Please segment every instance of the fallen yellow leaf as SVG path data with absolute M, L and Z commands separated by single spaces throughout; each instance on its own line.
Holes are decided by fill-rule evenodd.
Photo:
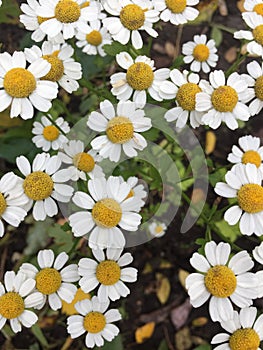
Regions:
M 170 283 L 167 277 L 160 273 L 158 273 L 156 274 L 157 284 L 157 290 L 156 294 L 161 304 L 165 304 L 169 297 L 171 288 Z
M 137 328 L 135 332 L 135 339 L 138 344 L 140 344 L 142 343 L 151 337 L 154 331 L 155 327 L 155 322 L 150 322 L 141 327 Z
M 216 137 L 214 132 L 210 131 L 209 130 L 206 134 L 206 138 L 205 151 L 207 155 L 211 154 L 214 151 L 216 143 Z
M 190 273 L 182 269 L 179 269 L 178 278 L 182 286 L 186 289 L 185 284 L 186 278 L 187 278 L 189 274 Z

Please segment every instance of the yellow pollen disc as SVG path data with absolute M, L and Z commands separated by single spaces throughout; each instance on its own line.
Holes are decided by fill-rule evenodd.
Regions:
M 71 23 L 76 22 L 79 18 L 81 14 L 81 9 L 80 7 L 75 1 L 71 0 L 60 0 L 56 6 L 55 9 L 55 16 L 57 20 L 63 23 Z
M 2 193 L 0 191 L 0 215 L 1 215 L 5 212 L 7 205 L 6 201 Z
M 90 3 L 91 2 L 87 1 L 82 4 L 80 6 L 81 9 L 84 8 L 88 7 L 90 4 Z
M 259 336 L 255 330 L 250 328 L 246 328 L 242 329 L 239 329 L 234 332 L 230 337 L 229 342 L 229 346 L 231 350 L 256 350 L 259 348 L 260 344 L 260 340 Z
M 36 278 L 36 287 L 38 291 L 46 295 L 49 295 L 54 293 L 60 288 L 62 280 L 60 273 L 55 269 L 53 268 L 44 268 L 37 273 Z
M 214 90 L 212 94 L 211 99 L 213 105 L 216 110 L 220 112 L 232 112 L 236 105 L 238 101 L 238 95 L 236 91 L 232 87 L 228 86 L 221 86 Z
M 263 16 L 263 4 L 261 3 L 257 4 L 256 4 L 253 9 L 253 11 L 257 13 L 258 14 Z
M 260 77 L 256 79 L 254 88 L 256 97 L 261 100 L 263 101 L 263 76 L 260 76 Z
M 95 167 L 95 163 L 94 159 L 91 155 L 84 152 L 83 152 L 76 154 L 73 158 L 73 165 L 81 171 L 87 172 L 91 172 L 94 168 Z
M 260 166 L 262 161 L 261 158 L 261 157 L 258 152 L 251 150 L 249 150 L 244 153 L 242 157 L 242 163 L 245 164 L 250 163 L 254 164 L 258 167 Z
M 113 118 L 108 122 L 107 126 L 106 133 L 110 141 L 114 143 L 121 144 L 122 144 L 132 139 L 134 133 L 134 129 L 133 125 L 129 119 L 125 117 L 118 116 Z
M 263 46 L 263 24 L 262 24 L 258 26 L 253 29 L 253 34 L 255 41 L 259 44 Z
M 16 318 L 22 314 L 25 309 L 25 307 L 24 302 L 22 298 L 18 293 L 14 292 L 8 292 L 0 297 L 0 315 L 7 319 L 12 319 Z
M 168 9 L 170 9 L 171 12 L 176 13 L 182 13 L 185 9 L 187 5 L 187 4 L 186 0 L 165 0 L 166 5 Z
M 126 199 L 134 197 L 134 191 L 132 188 L 125 199 L 126 201 Z
M 26 195 L 33 200 L 37 201 L 45 199 L 49 197 L 53 191 L 54 183 L 50 176 L 44 172 L 40 171 L 36 171 L 28 175 L 25 179 L 23 183 L 23 187 Z
M 37 17 L 38 24 L 42 24 L 44 22 L 53 18 L 55 17 L 50 17 L 50 18 L 38 16 Z
M 135 90 L 143 90 L 147 89 L 151 86 L 154 79 L 154 74 L 151 67 L 147 64 L 143 62 L 139 62 L 132 64 L 128 69 L 126 75 L 126 79 L 128 84 Z
M 86 293 L 80 288 L 79 287 L 71 303 L 67 303 L 66 301 L 62 300 L 62 312 L 68 315 L 74 315 L 78 314 L 78 312 L 75 308 L 75 304 L 79 301 L 87 299 L 91 299 L 91 295 L 88 293 Z
M 196 99 L 195 101 L 196 94 L 202 91 L 200 87 L 197 84 L 193 83 L 186 83 L 181 86 L 178 90 L 176 97 L 176 99 L 180 107 L 185 110 L 191 111 L 195 110 Z
M 93 219 L 98 226 L 105 228 L 111 228 L 117 226 L 121 219 L 122 215 L 122 211 L 120 206 L 115 200 L 108 198 L 99 201 L 95 204 L 92 210 L 92 215 Z
M 59 136 L 59 132 L 58 128 L 53 125 L 49 125 L 49 126 L 44 127 L 43 131 L 43 135 L 46 140 L 48 141 L 52 141 L 56 140 Z
M 238 192 L 237 197 L 240 208 L 249 213 L 257 213 L 263 211 L 263 187 L 257 184 L 246 184 L 242 186 Z
M 36 88 L 36 80 L 33 74 L 29 71 L 23 68 L 14 68 L 10 70 L 9 70 L 4 77 L 3 85 L 6 92 L 8 94 L 12 97 L 17 98 L 25 98 L 29 96 Z
M 83 326 L 86 331 L 92 333 L 98 333 L 102 331 L 105 327 L 106 325 L 106 321 L 105 317 L 102 313 L 93 311 L 89 313 L 84 317 Z
M 104 285 L 112 285 L 116 284 L 119 280 L 121 275 L 121 270 L 119 266 L 115 261 L 111 260 L 106 260 L 99 263 L 96 270 L 96 276 L 99 282 Z
M 196 61 L 203 62 L 207 60 L 209 56 L 210 52 L 208 47 L 204 44 L 199 44 L 197 45 L 196 45 L 193 51 L 193 55 Z
M 207 289 L 212 295 L 217 297 L 224 298 L 229 297 L 235 291 L 237 283 L 236 277 L 234 273 L 231 269 L 226 266 L 222 265 L 217 265 L 209 269 L 205 277 L 205 285 Z
M 159 233 L 163 232 L 163 227 L 161 225 L 157 225 L 159 226 L 156 226 L 155 231 L 156 234 L 161 234 Z
M 91 31 L 89 34 L 86 35 L 86 39 L 89 44 L 96 46 L 100 45 L 102 42 L 102 36 L 100 32 L 96 30 Z
M 139 6 L 135 4 L 131 4 L 124 6 L 120 13 L 120 20 L 124 27 L 125 27 L 130 30 L 136 30 L 143 26 L 145 19 L 145 14 L 143 9 Z
M 49 72 L 43 77 L 42 76 L 41 80 L 47 80 L 55 82 L 61 79 L 63 75 L 64 71 L 64 67 L 63 62 L 62 60 L 58 58 L 59 51 L 56 51 L 49 55 L 44 55 L 42 58 L 49 62 L 51 64 L 51 68 Z

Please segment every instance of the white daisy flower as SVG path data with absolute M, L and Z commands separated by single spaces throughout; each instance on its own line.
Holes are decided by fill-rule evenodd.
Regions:
M 89 25 L 85 23 L 81 25 L 76 35 L 77 40 L 76 45 L 81 48 L 83 52 L 89 55 L 96 55 L 98 54 L 103 57 L 106 56 L 103 47 L 106 44 L 111 44 L 112 42 L 111 36 L 108 32 L 106 27 L 101 27 L 101 21 L 92 21 Z
M 145 113 L 143 109 L 137 108 L 136 102 L 126 101 L 120 101 L 116 108 L 116 113 L 113 104 L 108 100 L 105 100 L 100 103 L 100 107 L 101 113 L 94 111 L 90 114 L 87 125 L 90 129 L 100 132 L 105 132 L 107 135 L 99 136 L 92 140 L 91 145 L 94 150 L 99 151 L 100 156 L 104 158 L 109 158 L 111 161 L 118 162 L 120 158 L 122 148 L 127 157 L 134 157 L 138 154 L 136 149 L 141 151 L 147 146 L 147 142 L 143 136 L 138 133 L 143 132 L 150 129 L 152 125 L 150 118 L 145 117 Z
M 114 40 L 119 42 L 124 45 L 128 43 L 130 39 L 132 44 L 135 49 L 141 49 L 143 46 L 143 41 L 141 36 L 139 30 L 143 30 L 147 32 L 147 34 L 155 38 L 159 35 L 153 28 L 153 24 L 159 21 L 159 11 L 155 10 L 152 0 L 106 0 L 104 3 L 104 9 L 110 14 L 117 17 L 111 17 L 109 16 L 103 20 L 103 23 L 107 28 L 111 34 Z
M 37 15 L 46 18 L 40 25 L 41 30 L 52 38 L 56 36 L 61 32 L 65 40 L 72 38 L 76 34 L 76 30 L 82 22 L 97 20 L 100 9 L 100 7 L 95 1 L 75 0 L 58 0 L 46 1 L 40 0 L 40 6 L 37 7 L 36 11 Z
M 233 306 L 231 301 L 240 308 L 243 308 L 252 305 L 252 299 L 257 298 L 257 278 L 253 273 L 247 272 L 255 265 L 246 251 L 242 251 L 234 255 L 230 258 L 231 248 L 229 244 L 221 242 L 217 245 L 214 241 L 205 244 L 205 256 L 195 252 L 190 260 L 191 265 L 200 272 L 190 274 L 186 280 L 186 286 L 193 307 L 200 307 L 211 297 L 209 304 L 209 311 L 211 318 L 214 322 L 219 321 L 225 321 L 233 318 Z
M 262 180 L 262 176 L 258 170 L 255 164 L 237 164 L 224 176 L 227 183 L 219 182 L 216 184 L 215 191 L 218 195 L 228 198 L 236 198 L 238 203 L 227 210 L 224 215 L 224 219 L 228 222 L 229 225 L 235 225 L 240 219 L 239 227 L 242 234 L 247 235 L 251 235 L 254 233 L 258 236 L 263 235 L 263 188 L 261 184 Z
M 159 87 L 161 83 L 169 77 L 170 70 L 167 68 L 162 68 L 155 71 L 154 61 L 146 56 L 138 56 L 134 61 L 128 52 L 122 52 L 116 55 L 116 61 L 122 68 L 127 70 L 127 73 L 122 72 L 116 73 L 112 75 L 110 80 L 113 87 L 111 90 L 112 94 L 117 97 L 118 100 L 128 100 L 133 95 L 133 101 L 136 102 L 137 106 L 142 108 L 146 103 L 147 91 L 153 99 L 157 101 L 163 101 L 159 94 Z
M 241 163 L 243 164 L 252 163 L 250 164 L 255 164 L 256 166 L 262 174 L 263 176 L 263 146 L 260 146 L 260 138 L 251 136 L 252 135 L 249 135 L 238 138 L 238 142 L 240 148 L 238 148 L 235 144 L 232 148 L 232 152 L 228 155 L 227 160 L 232 163 L 237 164 Z
M 156 237 L 159 238 L 165 235 L 167 228 L 167 226 L 163 223 L 152 222 L 149 226 L 149 231 L 152 237 Z
M 93 291 L 99 284 L 98 296 L 101 301 L 107 301 L 108 297 L 112 302 L 122 297 L 126 297 L 130 294 L 130 290 L 123 282 L 135 282 L 137 279 L 137 269 L 130 267 L 122 268 L 128 265 L 134 260 L 130 253 L 125 253 L 121 257 L 122 249 L 117 249 L 107 248 L 106 255 L 104 253 L 102 249 L 96 249 L 92 251 L 93 255 L 97 260 L 98 262 L 90 258 L 80 258 L 78 272 L 81 277 L 79 284 L 82 290 L 87 293 Z
M 42 154 L 37 154 L 33 161 L 31 170 L 31 165 L 27 158 L 23 156 L 17 157 L 16 162 L 18 168 L 25 177 L 23 184 L 24 192 L 28 198 L 27 210 L 33 206 L 33 219 L 42 221 L 45 220 L 46 216 L 52 217 L 58 213 L 58 208 L 54 199 L 60 202 L 68 203 L 73 193 L 73 189 L 70 185 L 63 184 L 70 179 L 65 169 L 59 170 L 61 163 L 61 161 L 58 156 L 54 156 L 50 157 L 50 155 L 46 153 L 40 153 Z
M 170 21 L 172 24 L 177 25 L 186 23 L 193 20 L 197 18 L 199 11 L 191 6 L 198 5 L 199 0 L 154 0 L 155 8 L 159 11 L 161 11 L 160 18 L 162 21 L 166 22 Z
M 62 300 L 70 303 L 74 298 L 77 288 L 72 282 L 79 281 L 78 268 L 77 264 L 71 264 L 64 266 L 70 257 L 64 252 L 60 253 L 55 260 L 54 252 L 49 249 L 46 250 L 39 250 L 37 257 L 39 268 L 37 268 L 33 265 L 29 263 L 23 263 L 21 266 L 19 271 L 35 281 L 35 288 L 42 296 L 42 301 L 37 305 L 37 309 L 41 309 L 47 301 L 52 310 L 57 310 L 62 308 Z
M 59 44 L 53 44 L 47 41 L 42 44 L 41 50 L 36 44 L 31 49 L 25 48 L 25 55 L 28 61 L 31 63 L 40 58 L 42 58 L 51 64 L 51 68 L 49 72 L 45 76 L 43 79 L 50 81 L 56 82 L 68 92 L 71 93 L 79 88 L 77 80 L 82 77 L 82 68 L 80 63 L 75 61 L 71 56 L 74 54 L 74 49 L 70 45 L 66 44 L 61 45 Z
M 41 111 L 46 112 L 52 107 L 51 100 L 57 97 L 58 90 L 57 83 L 45 80 L 41 80 L 50 70 L 51 66 L 48 62 L 42 59 L 38 59 L 26 68 L 27 63 L 24 53 L 15 51 L 12 56 L 6 52 L 1 54 L 0 55 L 0 112 L 1 112 L 11 105 L 10 117 L 12 118 L 20 115 L 23 119 L 29 119 L 33 117 L 34 113 L 34 107 Z
M 250 42 L 247 45 L 247 50 L 250 54 L 263 57 L 263 16 L 257 14 L 253 12 L 245 12 L 241 15 L 246 23 L 251 30 L 241 30 L 234 33 L 234 38 L 239 39 L 244 39 Z
M 255 12 L 256 14 L 261 15 L 263 16 L 263 4 L 262 0 L 245 0 L 243 6 L 246 11 L 251 12 Z
M 202 34 L 202 35 L 194 35 L 194 41 L 190 41 L 182 45 L 182 52 L 184 56 L 185 54 L 184 61 L 186 64 L 191 63 L 190 70 L 194 72 L 198 72 L 201 70 L 206 73 L 210 72 L 210 67 L 215 67 L 217 63 L 218 59 L 218 55 L 216 54 L 217 50 L 215 46 L 215 41 L 211 38 L 208 42 L 206 35 Z
M 4 236 L 5 230 L 3 222 L 4 221 L 13 226 L 17 228 L 24 219 L 27 214 L 23 207 L 27 202 L 27 198 L 24 194 L 22 184 L 22 180 L 11 171 L 3 176 L 0 180 L 0 237 Z
M 17 275 L 12 271 L 7 271 L 4 276 L 4 286 L 0 281 L 0 329 L 2 329 L 6 323 L 8 319 L 12 329 L 14 333 L 20 332 L 22 329 L 22 325 L 29 328 L 37 322 L 38 318 L 36 314 L 28 309 L 35 307 L 43 301 L 43 296 L 38 292 L 34 292 L 35 285 L 35 281 L 31 278 L 26 278 L 26 275 L 19 273 Z
M 37 42 L 40 42 L 44 40 L 46 35 L 40 28 L 40 24 L 49 19 L 44 17 L 39 16 L 36 14 L 36 10 L 39 6 L 39 2 L 36 0 L 26 0 L 26 3 L 21 4 L 21 11 L 24 13 L 20 15 L 20 22 L 24 25 L 26 29 L 33 32 L 31 36 L 31 39 Z M 47 36 L 47 39 L 55 43 L 64 43 L 65 41 L 62 34 L 60 33 L 54 37 Z
M 194 128 L 198 127 L 201 123 L 201 119 L 205 112 L 200 112 L 196 111 L 196 95 L 202 90 L 199 84 L 200 78 L 198 74 L 192 73 L 187 72 L 189 71 L 184 70 L 182 74 L 178 69 L 173 69 L 170 73 L 170 77 L 173 82 L 166 81 L 161 84 L 159 93 L 162 98 L 167 99 L 171 99 L 175 98 L 176 102 L 176 107 L 169 110 L 165 113 L 165 119 L 169 122 L 176 121 L 176 127 L 183 128 L 186 124 L 189 117 L 190 125 Z
M 70 174 L 70 179 L 73 181 L 77 181 L 78 179 L 87 180 L 87 175 L 92 179 L 105 176 L 101 167 L 97 164 L 102 158 L 96 154 L 98 153 L 92 149 L 87 152 L 84 151 L 85 147 L 83 142 L 79 140 L 70 140 L 68 143 L 63 145 L 63 152 L 58 152 L 58 155 L 62 162 L 69 165 L 67 169 Z
M 202 118 L 202 122 L 206 125 L 209 125 L 211 128 L 216 129 L 220 126 L 222 122 L 225 122 L 227 126 L 232 130 L 238 129 L 238 124 L 237 119 L 247 121 L 250 117 L 250 112 L 248 106 L 244 105 L 244 101 L 247 97 L 247 90 L 248 86 L 244 77 L 235 72 L 233 73 L 226 79 L 224 72 L 221 70 L 217 70 L 210 73 L 209 78 L 210 84 L 206 81 L 202 80 L 200 83 L 200 87 L 202 88 L 203 92 L 198 93 L 196 96 L 196 111 L 205 112 Z
M 91 300 L 83 300 L 75 304 L 76 309 L 80 315 L 73 315 L 67 318 L 67 330 L 70 335 L 73 339 L 77 338 L 83 334 L 87 332 L 85 343 L 88 348 L 92 348 L 96 346 L 100 347 L 104 345 L 104 339 L 108 341 L 112 341 L 114 337 L 118 335 L 119 329 L 114 325 L 110 323 L 121 320 L 121 315 L 117 309 L 111 309 L 106 312 L 109 306 L 109 301 L 105 302 L 101 302 L 97 296 L 93 296 Z
M 35 135 L 32 139 L 36 146 L 46 152 L 50 150 L 57 150 L 63 146 L 68 140 L 64 134 L 67 134 L 70 130 L 69 124 L 61 117 L 57 118 L 55 121 L 51 122 L 46 116 L 41 116 L 41 122 L 37 121 L 33 123 L 33 127 L 32 132 Z M 52 119 L 50 115 L 48 116 Z
M 125 238 L 120 228 L 129 231 L 136 231 L 141 221 L 141 216 L 137 213 L 133 212 L 134 202 L 132 198 L 127 198 L 131 188 L 126 182 L 123 182 L 117 177 L 110 176 L 107 180 L 104 178 L 97 178 L 88 181 L 88 188 L 90 195 L 86 193 L 79 191 L 75 193 L 72 200 L 76 205 L 86 210 L 77 212 L 69 216 L 69 222 L 75 237 L 83 236 L 92 231 L 88 239 L 90 248 L 95 249 L 99 248 L 102 249 L 109 247 L 114 248 L 123 248 L 125 244 Z
M 212 338 L 211 344 L 215 344 L 224 343 L 217 346 L 213 350 L 248 350 L 246 349 L 255 350 L 261 350 L 260 343 L 263 338 L 263 315 L 260 315 L 257 319 L 257 307 L 247 307 L 242 309 L 241 309 L 239 314 L 235 310 L 232 319 L 221 322 L 221 327 L 225 329 L 229 333 L 220 333 L 216 335 Z
M 130 185 L 131 189 L 126 199 L 131 198 L 133 199 L 130 203 L 130 205 L 134 204 L 133 210 L 137 212 L 139 212 L 144 205 L 145 205 L 147 194 L 143 185 L 139 183 L 139 179 L 137 177 L 133 176 L 127 179 L 127 184 Z M 124 178 L 121 176 L 119 176 L 121 182 L 125 182 Z

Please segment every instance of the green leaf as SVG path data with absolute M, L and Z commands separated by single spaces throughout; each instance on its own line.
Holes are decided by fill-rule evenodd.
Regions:
M 178 55 L 180 56 L 177 56 L 172 65 L 170 68 L 170 69 L 175 68 L 177 69 L 181 67 L 184 63 L 184 56 L 182 55 Z
M 166 340 L 163 340 L 159 345 L 158 350 L 169 350 Z
M 35 325 L 31 326 L 31 330 L 35 337 L 36 337 L 43 347 L 44 348 L 48 348 L 48 346 L 49 346 L 47 341 L 43 333 L 38 324 L 33 324 Z
M 223 182 L 225 177 L 225 175 L 227 171 L 227 169 L 223 168 L 221 168 L 219 169 L 213 173 L 209 175 L 209 181 L 212 186 L 215 187 L 216 183 L 219 182 Z
M 213 39 L 214 40 L 217 47 L 220 45 L 223 39 L 223 35 L 221 30 L 218 28 L 214 26 L 211 31 L 211 36 L 210 34 L 211 39 Z
M 72 234 L 63 230 L 62 226 L 58 224 L 56 224 L 50 227 L 49 226 L 48 233 L 49 237 L 55 238 L 54 239 L 56 246 L 56 251 L 57 253 L 64 252 L 68 253 L 71 249 L 74 243 L 73 241 Z
M 34 222 L 30 228 L 29 227 L 27 238 L 27 245 L 25 248 L 23 253 L 26 255 L 31 255 L 35 254 L 38 250 L 44 248 L 46 245 L 48 238 L 48 229 L 53 222 L 53 220 L 49 218 L 45 218 L 47 219 L 44 222 L 40 221 L 36 222 L 35 220 Z
M 0 23 L 8 23 L 15 24 L 19 23 L 19 17 L 20 11 L 18 3 L 16 0 L 4 0 L 1 7 L 0 8 Z
M 211 350 L 211 346 L 208 344 L 205 344 L 201 345 L 197 346 L 199 347 L 194 348 L 194 350 Z
M 98 348 L 98 347 L 93 348 L 96 350 L 121 350 L 125 349 L 123 347 L 122 339 L 120 335 L 119 335 L 112 340 L 114 341 L 108 342 L 106 341 L 104 345 L 104 346 Z
M 222 220 L 220 221 L 215 223 L 215 226 L 220 230 L 221 234 L 225 236 L 227 238 L 232 242 L 234 242 L 240 235 L 239 224 L 238 224 L 231 226 L 224 220 Z
M 127 49 L 126 45 L 122 45 L 122 44 L 116 41 L 115 41 L 111 44 L 107 44 L 103 46 L 103 48 L 106 54 L 111 56 L 115 56 L 121 52 L 123 51 L 127 51 Z

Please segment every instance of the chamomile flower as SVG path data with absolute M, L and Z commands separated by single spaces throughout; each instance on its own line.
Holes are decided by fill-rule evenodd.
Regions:
M 143 41 L 139 31 L 142 30 L 146 31 L 149 36 L 157 37 L 158 33 L 153 28 L 153 23 L 156 23 L 159 19 L 159 12 L 154 7 L 152 0 L 124 0 L 126 1 L 118 0 L 106 0 L 104 3 L 104 9 L 110 14 L 114 16 L 114 17 L 107 16 L 103 21 L 104 26 L 106 26 L 115 41 L 117 41 L 124 45 L 128 43 L 130 39 L 132 44 L 135 49 L 139 49 L 143 47 Z
M 263 176 L 263 146 L 260 146 L 260 138 L 251 136 L 252 135 L 249 135 L 239 138 L 238 143 L 240 147 L 239 149 L 235 144 L 232 148 L 232 152 L 229 154 L 227 159 L 232 163 L 237 164 L 239 163 L 246 164 L 248 163 L 255 164 L 257 168 L 261 171 L 261 172 Z
M 224 218 L 228 223 L 230 225 L 235 225 L 239 221 L 239 227 L 242 234 L 247 235 L 251 235 L 254 233 L 258 236 L 263 235 L 263 188 L 261 184 L 262 180 L 262 176 L 258 170 L 255 164 L 236 164 L 225 176 L 226 183 L 220 182 L 216 183 L 215 192 L 219 195 L 228 198 L 237 198 L 237 205 L 232 206 L 224 213 Z
M 133 157 L 137 155 L 137 150 L 143 150 L 147 145 L 145 138 L 138 133 L 151 129 L 151 119 L 146 117 L 144 110 L 137 107 L 135 102 L 127 101 L 120 101 L 116 108 L 116 113 L 113 104 L 108 100 L 105 100 L 100 103 L 100 107 L 101 113 L 94 111 L 90 114 L 87 124 L 88 127 L 93 130 L 106 133 L 107 135 L 99 136 L 92 140 L 91 145 L 94 150 L 99 151 L 100 156 L 104 158 L 108 158 L 112 161 L 118 162 L 120 158 L 122 148 L 127 157 Z
M 50 149 L 57 150 L 63 146 L 68 140 L 66 136 L 62 132 L 66 134 L 70 131 L 69 124 L 61 117 L 57 118 L 53 123 L 45 116 L 41 116 L 41 122 L 37 121 L 33 123 L 33 127 L 32 132 L 35 135 L 32 139 L 36 146 L 46 152 L 50 150 Z M 51 116 L 48 117 L 52 118 Z
M 61 32 L 65 40 L 72 38 L 76 34 L 76 30 L 80 24 L 84 22 L 96 20 L 98 18 L 98 14 L 100 10 L 100 6 L 95 1 L 75 0 L 54 0 L 49 2 L 45 1 L 41 1 L 36 10 L 37 16 L 45 17 L 45 21 L 40 24 L 40 29 L 52 38 L 56 36 Z
M 62 306 L 62 299 L 68 303 L 72 301 L 78 288 L 72 283 L 79 280 L 78 270 L 77 264 L 70 264 L 66 266 L 65 265 L 70 257 L 64 252 L 61 253 L 55 258 L 53 250 L 48 249 L 46 250 L 40 250 L 37 256 L 38 268 L 29 263 L 23 263 L 21 266 L 19 271 L 35 281 L 35 288 L 42 296 L 42 301 L 36 306 L 39 310 L 43 307 L 47 300 L 49 305 L 53 310 L 59 310 Z
M 109 305 L 109 301 L 104 302 L 100 301 L 97 296 L 93 296 L 91 300 L 84 300 L 76 303 L 75 307 L 80 315 L 74 315 L 69 317 L 67 321 L 67 330 L 73 340 L 78 337 L 87 332 L 85 339 L 85 343 L 88 348 L 92 348 L 96 346 L 100 347 L 104 345 L 104 339 L 110 342 L 118 335 L 119 329 L 111 323 L 117 321 L 121 320 L 121 315 L 117 309 L 111 309 L 107 311 Z
M 134 205 L 133 210 L 137 212 L 139 212 L 143 206 L 144 206 L 146 201 L 147 193 L 143 184 L 139 183 L 139 179 L 137 177 L 133 176 L 127 179 L 127 184 L 130 185 L 131 189 L 127 197 L 128 198 L 132 198 L 132 200 L 129 205 L 131 205 L 133 201 Z M 125 182 L 124 178 L 121 176 L 119 176 L 121 182 Z
M 27 63 L 24 53 L 15 51 L 12 56 L 6 52 L 1 54 L 0 55 L 0 112 L 4 110 L 11 105 L 10 117 L 12 118 L 20 115 L 23 119 L 29 119 L 33 117 L 34 113 L 34 107 L 41 111 L 46 112 L 52 107 L 51 100 L 56 98 L 58 92 L 57 83 L 45 80 L 39 80 L 49 73 L 51 66 L 46 60 L 38 59 L 26 68 Z
M 238 124 L 237 119 L 247 121 L 250 117 L 250 112 L 248 106 L 245 105 L 244 101 L 247 97 L 247 83 L 244 77 L 235 72 L 233 73 L 227 78 L 222 70 L 217 70 L 209 74 L 210 85 L 207 81 L 200 81 L 200 87 L 204 90 L 196 95 L 196 111 L 205 112 L 202 118 L 202 123 L 209 126 L 214 129 L 217 129 L 223 121 L 232 130 L 238 129 Z
M 190 41 L 182 45 L 182 52 L 184 56 L 185 54 L 184 61 L 186 64 L 191 63 L 190 70 L 194 72 L 198 72 L 201 70 L 206 73 L 210 72 L 210 67 L 215 67 L 217 63 L 218 59 L 218 55 L 216 54 L 217 50 L 215 46 L 215 41 L 211 38 L 207 43 L 207 39 L 206 35 L 202 34 L 202 35 L 194 35 L 194 41 Z
M 169 122 L 176 121 L 176 127 L 183 128 L 186 124 L 189 117 L 190 125 L 194 128 L 198 127 L 201 123 L 201 119 L 204 113 L 196 111 L 196 97 L 197 93 L 201 92 L 202 90 L 199 84 L 200 79 L 199 75 L 194 73 L 190 73 L 186 70 L 182 73 L 177 69 L 175 69 L 170 72 L 170 77 L 173 82 L 166 81 L 161 84 L 159 93 L 162 98 L 167 99 L 171 99 L 175 98 L 176 102 L 176 107 L 169 110 L 165 113 L 165 119 Z
M 46 216 L 52 217 L 58 213 L 58 208 L 54 199 L 60 202 L 68 203 L 73 193 L 73 189 L 71 186 L 64 184 L 69 178 L 66 169 L 59 170 L 61 162 L 58 156 L 54 156 L 50 157 L 50 155 L 46 153 L 40 153 L 42 154 L 37 154 L 33 161 L 32 166 L 26 157 L 21 156 L 16 159 L 16 163 L 19 170 L 25 177 L 23 184 L 24 192 L 28 199 L 28 202 L 26 206 L 29 210 L 33 205 L 33 219 L 42 221 L 45 220 Z
M 200 307 L 211 297 L 209 304 L 209 311 L 211 318 L 214 322 L 219 321 L 226 321 L 233 317 L 233 303 L 239 307 L 242 308 L 252 305 L 252 299 L 257 298 L 257 279 L 253 273 L 247 272 L 253 267 L 254 263 L 246 251 L 242 251 L 234 255 L 230 259 L 231 248 L 229 244 L 221 242 L 217 245 L 214 241 L 205 244 L 205 256 L 195 252 L 190 260 L 191 265 L 199 272 L 190 274 L 186 280 L 186 286 L 193 307 Z
M 43 296 L 38 292 L 34 292 L 35 284 L 36 284 L 33 278 L 26 278 L 26 275 L 19 273 L 17 275 L 12 271 L 7 271 L 4 276 L 4 284 L 0 283 L 0 329 L 2 329 L 6 323 L 8 319 L 12 329 L 14 333 L 20 332 L 22 329 L 22 325 L 27 328 L 29 328 L 37 322 L 38 318 L 36 314 L 28 309 L 35 307 L 43 301 Z
M 106 55 L 103 48 L 104 44 L 111 44 L 112 40 L 110 35 L 106 27 L 101 27 L 101 21 L 93 21 L 88 24 L 82 24 L 77 32 L 76 37 L 78 40 L 76 43 L 77 46 L 81 48 L 83 52 L 89 55 L 96 55 L 98 54 L 103 57 Z
M 162 21 L 166 22 L 170 21 L 172 24 L 177 25 L 186 23 L 193 20 L 198 16 L 199 12 L 198 10 L 192 7 L 193 6 L 198 4 L 200 0 L 153 0 L 155 5 L 156 9 L 161 12 L 160 17 Z
M 263 338 L 263 315 L 261 315 L 257 318 L 257 307 L 247 307 L 241 309 L 240 312 L 234 311 L 233 317 L 232 319 L 221 322 L 221 327 L 225 329 L 229 333 L 220 333 L 216 335 L 212 338 L 211 344 L 215 344 L 224 343 L 217 346 L 213 350 L 248 350 L 246 349 L 255 350 L 261 350 L 260 343 Z
M 89 293 L 85 293 L 81 288 L 78 288 L 74 296 L 74 299 L 69 303 L 63 300 L 61 300 L 62 302 L 62 307 L 61 312 L 69 316 L 78 314 L 77 309 L 76 311 L 75 305 L 76 303 L 82 300 L 89 299 L 89 300 L 91 299 L 91 295 Z
M 156 237 L 159 238 L 165 235 L 167 228 L 167 226 L 163 223 L 152 222 L 149 226 L 149 231 L 152 237 Z
M 93 255 L 97 260 L 98 262 L 90 258 L 80 258 L 78 272 L 81 277 L 79 284 L 83 291 L 87 293 L 93 291 L 98 285 L 98 296 L 101 301 L 107 301 L 108 298 L 113 301 L 127 296 L 130 292 L 129 288 L 123 282 L 135 282 L 137 279 L 137 269 L 130 267 L 122 268 L 128 265 L 134 260 L 130 253 L 126 253 L 121 256 L 122 252 L 122 249 L 116 249 L 108 248 L 105 255 L 102 249 L 96 249 L 92 251 Z
M 43 77 L 43 79 L 54 82 L 56 82 L 68 92 L 71 93 L 77 90 L 79 86 L 77 80 L 82 77 L 82 68 L 80 63 L 75 61 L 71 56 L 74 54 L 74 49 L 70 45 L 66 44 L 61 45 L 59 44 L 53 44 L 47 41 L 42 44 L 41 50 L 36 44 L 31 49 L 26 48 L 25 53 L 27 60 L 31 63 L 41 58 L 50 63 L 51 67 L 50 71 Z
M 111 90 L 112 94 L 117 97 L 118 100 L 128 100 L 133 95 L 133 101 L 136 102 L 137 106 L 142 108 L 146 103 L 147 91 L 153 99 L 157 101 L 163 101 L 159 94 L 159 86 L 164 80 L 168 79 L 170 71 L 166 68 L 162 68 L 155 71 L 154 61 L 146 56 L 138 56 L 134 61 L 128 52 L 122 52 L 116 55 L 116 61 L 122 68 L 127 70 L 127 73 L 122 72 L 116 73 L 112 75 L 110 80 L 113 88 Z
M 249 12 L 254 12 L 259 15 L 262 15 L 263 17 L 263 4 L 262 0 L 245 0 L 243 5 L 245 10 Z
M 88 238 L 90 248 L 95 249 L 103 249 L 108 247 L 115 248 L 123 248 L 125 244 L 125 238 L 120 228 L 129 231 L 136 231 L 141 221 L 141 216 L 137 213 L 133 212 L 134 203 L 132 199 L 127 197 L 132 188 L 125 182 L 123 182 L 117 177 L 110 176 L 107 180 L 104 178 L 97 178 L 88 181 L 88 190 L 90 194 L 79 191 L 75 193 L 72 200 L 78 207 L 85 209 L 69 216 L 69 222 L 73 232 L 74 236 L 78 237 L 83 236 L 92 231 Z
M 84 151 L 85 147 L 83 142 L 79 140 L 70 140 L 68 143 L 63 145 L 63 152 L 58 152 L 58 155 L 62 162 L 69 165 L 67 169 L 70 174 L 70 179 L 73 181 L 77 181 L 78 179 L 87 180 L 87 175 L 92 179 L 105 176 L 101 167 L 97 164 L 102 158 L 98 156 L 97 152 L 91 149 L 87 152 Z

